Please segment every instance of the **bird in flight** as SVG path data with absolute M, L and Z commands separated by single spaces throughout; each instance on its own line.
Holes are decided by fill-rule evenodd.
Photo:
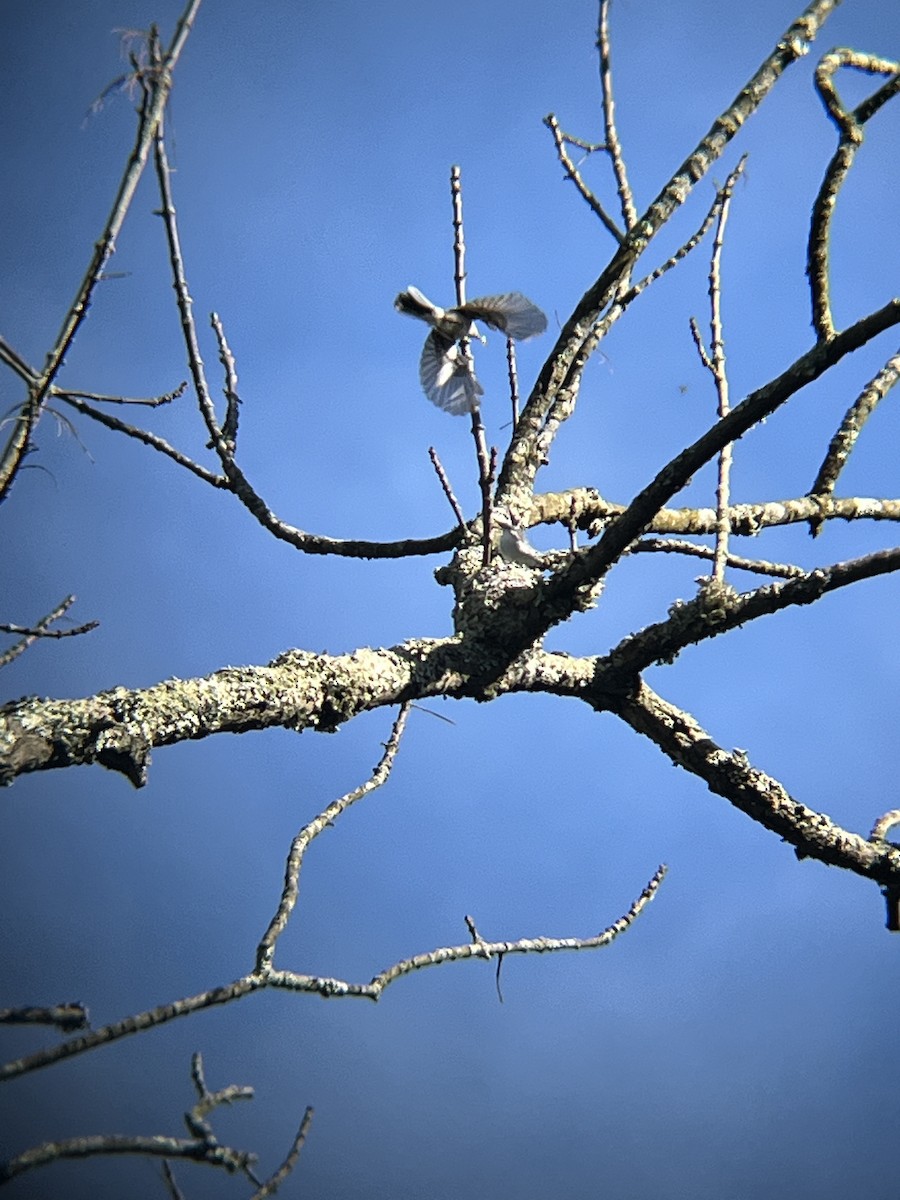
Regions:
M 459 344 L 461 339 L 475 337 L 485 340 L 479 333 L 475 322 L 479 321 L 515 340 L 525 340 L 543 333 L 547 326 L 546 315 L 522 293 L 514 292 L 482 297 L 450 309 L 444 309 L 434 304 L 416 288 L 411 286 L 395 298 L 394 306 L 397 311 L 421 319 L 432 327 L 425 341 L 419 365 L 420 382 L 427 397 L 439 407 L 455 416 L 474 411 L 479 405 L 483 389 L 475 375 L 470 355 Z

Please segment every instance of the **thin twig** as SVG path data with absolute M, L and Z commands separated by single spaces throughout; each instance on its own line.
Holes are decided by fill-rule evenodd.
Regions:
M 382 786 L 390 774 L 408 718 L 410 704 L 403 704 L 395 721 L 381 759 L 368 779 L 350 792 L 332 802 L 325 810 L 300 830 L 292 842 L 286 863 L 284 888 L 277 910 L 259 944 L 256 953 L 256 970 L 261 971 L 271 970 L 277 940 L 286 927 L 299 895 L 299 878 L 305 852 L 314 839 L 334 822 L 357 801 Z
M 213 445 L 223 463 L 231 457 L 217 420 L 206 378 L 186 275 L 170 178 L 171 172 L 166 151 L 164 123 L 160 119 L 154 137 L 154 152 L 157 178 L 161 199 L 159 214 L 163 219 L 167 236 L 173 281 L 190 371 L 199 408 Z
M 483 565 L 488 566 L 491 556 L 491 476 L 487 442 L 479 404 L 476 404 L 471 413 L 471 429 L 475 445 L 478 468 L 479 486 L 482 498 Z M 455 164 L 451 168 L 450 179 L 451 199 L 454 236 L 454 275 L 457 307 L 461 307 L 466 301 L 465 245 L 462 202 L 461 168 Z M 468 361 L 469 368 L 474 375 L 469 338 L 463 338 L 460 342 L 461 351 Z
M 560 127 L 555 114 L 551 113 L 544 118 L 544 123 L 551 131 L 559 159 L 566 173 L 589 206 L 618 244 L 622 245 L 625 235 L 585 182 L 566 149 L 566 144 L 575 144 L 589 152 L 607 148 L 602 144 L 592 145 L 567 135 Z
M 63 322 L 38 383 L 31 391 L 0 461 L 0 498 L 6 495 L 26 453 L 34 426 L 38 419 L 50 389 L 88 312 L 93 293 L 115 248 L 115 244 L 147 161 L 152 142 L 162 118 L 172 84 L 172 75 L 192 26 L 201 0 L 190 0 L 177 24 L 170 48 L 153 70 L 144 77 L 146 102 L 142 107 L 137 136 L 104 229 L 96 244 L 84 277 Z
M 429 446 L 428 453 L 431 461 L 437 475 L 443 491 L 453 511 L 461 530 L 465 529 L 466 525 L 462 510 L 450 484 L 449 479 L 434 446 Z
M 100 626 L 98 621 L 91 621 L 68 630 L 50 630 L 49 626 L 64 615 L 75 601 L 76 597 L 70 594 L 50 612 L 36 622 L 34 626 L 27 627 L 9 623 L 0 624 L 0 632 L 20 636 L 22 640 L 0 653 L 0 668 L 7 665 L 20 655 L 39 638 L 59 638 L 79 636 Z
M 68 388 L 62 389 L 57 387 L 51 388 L 51 394 L 55 397 L 60 397 L 64 399 L 75 398 L 94 403 L 98 403 L 155 408 L 168 404 L 181 396 L 187 388 L 187 381 L 182 381 L 176 388 L 169 392 L 156 397 L 129 397 L 88 392 Z
M 213 312 L 210 318 L 219 348 L 219 355 L 225 375 L 224 393 L 226 398 L 226 412 L 222 427 L 222 438 L 233 455 L 236 445 L 239 420 L 239 409 L 241 402 L 239 394 L 235 360 L 227 341 L 222 323 L 217 313 Z
M 475 945 L 471 943 L 439 948 L 404 959 L 377 974 L 367 983 L 356 983 L 330 977 L 322 977 L 272 969 L 256 970 L 232 982 L 129 1017 L 92 1032 L 0 1065 L 0 1081 L 16 1077 L 92 1050 L 136 1033 L 160 1026 L 174 1019 L 236 1000 L 269 987 L 327 998 L 360 998 L 377 1001 L 391 983 L 418 970 L 485 956 L 590 950 L 606 947 L 629 927 L 654 897 L 667 871 L 662 864 L 627 911 L 599 934 L 582 938 L 564 937 L 537 937 Z
M 743 158 L 719 193 L 720 204 L 710 263 L 709 282 L 710 312 L 710 354 L 700 356 L 713 377 L 717 395 L 717 413 L 720 420 L 730 413 L 730 403 L 721 308 L 722 279 L 721 274 L 721 261 L 725 232 L 733 190 L 744 164 Z M 725 568 L 728 556 L 728 542 L 730 534 L 729 509 L 730 478 L 732 459 L 732 443 L 726 443 L 718 455 L 716 541 L 711 577 L 720 584 L 724 582 Z
M 0 1024 L 52 1025 L 66 1034 L 89 1027 L 88 1009 L 78 1001 L 46 1007 L 28 1006 L 17 1008 L 8 1008 L 0 1009 Z
M 660 538 L 643 538 L 633 544 L 628 553 L 672 553 L 714 561 L 716 552 L 713 548 L 680 539 Z M 808 573 L 797 565 L 772 562 L 760 559 L 751 559 L 728 553 L 725 561 L 729 567 L 753 573 L 785 578 L 798 578 Z
M 304 1146 L 314 1114 L 314 1109 L 309 1105 L 305 1111 L 289 1152 L 282 1163 L 251 1197 L 250 1200 L 263 1200 L 275 1194 L 279 1187 L 294 1169 Z
M 162 454 L 215 488 L 228 489 L 229 483 L 225 476 L 212 471 L 175 448 L 160 436 L 123 421 L 99 410 L 69 394 L 63 394 L 59 397 L 83 415 L 113 431 L 119 432 L 136 440 Z
M 611 0 L 600 0 L 597 42 L 599 56 L 601 91 L 605 133 L 605 148 L 611 159 L 619 197 L 622 217 L 626 231 L 630 230 L 637 222 L 637 213 L 621 147 L 615 119 L 615 106 L 612 83 L 611 56 L 608 20 Z
M 865 386 L 847 411 L 840 426 L 832 438 L 827 452 L 810 490 L 810 495 L 820 498 L 832 496 L 838 478 L 850 456 L 866 422 L 879 404 L 900 379 L 900 352 L 892 356 L 876 375 Z M 817 517 L 810 522 L 810 531 L 813 537 L 818 535 L 823 523 L 821 518 Z
M 514 339 L 506 338 L 508 375 L 512 415 L 512 424 L 514 429 L 519 417 L 519 393 L 517 364 Z

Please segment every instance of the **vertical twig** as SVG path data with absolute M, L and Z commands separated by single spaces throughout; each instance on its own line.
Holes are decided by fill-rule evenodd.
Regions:
M 491 479 L 490 462 L 480 408 L 476 405 L 471 414 L 471 425 L 479 471 L 479 484 L 482 496 L 483 566 L 489 565 L 491 556 Z M 450 180 L 454 235 L 455 280 L 457 306 L 464 306 L 466 299 L 465 247 L 462 206 L 461 169 L 457 164 L 451 167 Z M 463 338 L 460 343 L 462 352 L 469 360 L 469 365 L 474 375 L 468 338 Z
M 730 206 L 731 193 L 727 192 L 723 197 L 715 232 L 710 266 L 709 287 L 711 316 L 710 321 L 711 342 L 710 347 L 711 366 L 717 393 L 719 420 L 731 411 L 721 310 L 721 259 L 725 227 Z M 716 531 L 712 578 L 723 584 L 731 525 L 729 514 L 730 475 L 733 453 L 732 443 L 728 442 L 719 453 L 716 501 Z
M 506 340 L 508 373 L 512 413 L 513 429 L 516 425 L 519 417 L 519 395 L 517 365 L 514 340 L 508 337 Z
M 697 322 L 691 318 L 691 330 L 701 361 L 713 376 L 717 394 L 717 412 L 720 420 L 730 413 L 730 401 L 721 307 L 721 261 L 725 232 L 733 190 L 746 162 L 744 155 L 718 194 L 718 214 L 710 263 L 709 282 L 710 312 L 710 351 L 705 351 Z M 728 542 L 731 530 L 729 511 L 732 444 L 728 443 L 720 450 L 718 462 L 715 545 L 711 578 L 718 583 L 724 583 L 724 574 L 728 559 Z
M 615 105 L 613 95 L 608 17 L 611 0 L 600 0 L 597 42 L 600 61 L 600 77 L 606 148 L 611 160 L 616 181 L 625 231 L 631 230 L 637 222 L 637 213 L 630 184 L 628 180 L 624 159 L 615 121 Z

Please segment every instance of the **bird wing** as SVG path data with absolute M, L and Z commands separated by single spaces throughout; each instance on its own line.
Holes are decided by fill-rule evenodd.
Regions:
M 518 291 L 478 298 L 468 302 L 454 311 L 464 314 L 474 320 L 479 320 L 516 340 L 523 340 L 542 334 L 547 326 L 547 318 L 540 308 Z
M 483 390 L 475 375 L 470 362 L 456 342 L 443 337 L 433 329 L 426 338 L 420 361 L 419 376 L 422 387 L 429 400 L 452 415 L 459 415 L 477 410 Z

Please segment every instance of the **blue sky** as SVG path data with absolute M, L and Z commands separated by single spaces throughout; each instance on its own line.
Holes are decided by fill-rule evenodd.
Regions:
M 872 884 L 796 856 L 618 723 L 563 700 L 518 696 L 489 705 L 434 704 L 454 725 L 414 712 L 391 782 L 348 814 L 309 853 L 282 965 L 362 980 L 408 954 L 466 939 L 465 912 L 492 938 L 592 933 L 622 914 L 662 860 L 671 870 L 658 898 L 630 932 L 603 952 L 506 962 L 502 1006 L 483 963 L 441 968 L 394 984 L 377 1006 L 264 994 L 9 1084 L 1 1097 L 4 1155 L 46 1138 L 102 1131 L 176 1133 L 190 1097 L 189 1054 L 202 1049 L 210 1086 L 252 1082 L 258 1095 L 216 1119 L 221 1139 L 259 1151 L 263 1171 L 279 1162 L 307 1103 L 318 1113 L 288 1196 L 609 1198 L 896 1197 L 896 1014 L 900 941 L 883 930 L 883 902 Z M 448 167 L 463 167 L 470 295 L 520 289 L 547 311 L 551 333 L 522 347 L 518 368 L 526 390 L 569 311 L 609 258 L 610 240 L 563 177 L 541 118 L 554 110 L 567 132 L 600 140 L 594 2 L 498 4 L 245 4 L 207 2 L 177 72 L 169 129 L 187 270 L 215 395 L 221 387 L 206 313 L 220 313 L 237 360 L 243 406 L 239 461 L 282 518 L 320 534 L 390 539 L 439 533 L 452 523 L 426 453 L 435 444 L 468 514 L 478 502 L 467 424 L 432 408 L 417 389 L 422 328 L 392 311 L 395 292 L 412 282 L 440 302 L 453 295 Z M 0 900 L 4 992 L 12 1004 L 84 1000 L 96 1025 L 233 978 L 247 969 L 278 897 L 290 837 L 318 811 L 369 774 L 393 716 L 379 711 L 328 737 L 277 731 L 158 750 L 142 792 L 98 768 L 22 778 L 3 798 Z M 450 632 L 449 594 L 432 580 L 440 558 L 393 563 L 305 557 L 268 537 L 239 505 L 136 444 L 77 421 L 78 438 L 47 415 L 33 455 L 3 509 L 2 619 L 29 623 L 74 591 L 74 620 L 102 622 L 90 637 L 37 645 L 6 670 L 5 693 L 74 696 L 268 660 L 290 647 L 337 652 Z M 759 623 L 649 672 L 652 685 L 810 804 L 861 834 L 896 801 L 897 581 L 886 577 Z M 123 69 L 116 29 L 173 28 L 181 5 L 170 0 L 17 6 L 1 17 L 0 333 L 39 367 L 81 278 L 134 134 L 133 105 L 119 94 L 86 120 L 92 101 Z M 719 182 L 746 150 L 726 243 L 724 312 L 734 398 L 779 372 L 811 344 L 803 260 L 809 208 L 835 140 L 810 80 L 817 56 L 837 44 L 888 55 L 899 45 L 900 9 L 881 0 L 847 0 L 712 173 Z M 707 322 L 704 250 L 636 303 L 586 372 L 579 411 L 560 436 L 539 488 L 592 485 L 624 502 L 710 421 L 715 398 L 688 336 L 688 317 Z M 617 0 L 612 16 L 619 124 L 640 209 L 649 202 L 800 10 L 796 2 Z M 151 176 L 142 184 L 113 261 L 62 375 L 71 387 L 137 395 L 170 391 L 186 374 Z M 898 102 L 874 119 L 835 218 L 835 319 L 845 325 L 897 293 Z M 804 495 L 844 408 L 897 346 L 888 333 L 742 440 L 736 450 L 735 500 Z M 639 556 L 615 570 L 598 609 L 550 633 L 550 647 L 597 654 L 694 593 L 697 563 Z M 21 1181 L 19 1196 L 163 1195 L 155 1166 L 89 1161 Z M 886 525 L 778 532 L 740 550 L 812 566 L 893 544 Z M 890 398 L 869 425 L 839 493 L 896 496 L 898 416 Z M 506 445 L 503 349 L 495 336 L 479 357 L 488 437 Z M 189 396 L 147 417 L 147 426 L 199 457 L 207 439 Z M 648 270 L 697 226 L 714 193 L 707 179 L 646 260 Z M 237 1182 L 185 1165 L 177 1173 L 191 1199 L 245 1194 Z M 702 472 L 680 502 L 711 503 L 711 474 Z M 41 1043 L 21 1029 L 4 1037 L 12 1055 Z M 21 398 L 14 377 L 0 375 L 4 411 Z M 600 161 L 586 165 L 592 185 L 612 200 Z M 559 531 L 537 530 L 536 544 L 563 546 Z M 871 81 L 851 79 L 841 89 L 856 99 Z

